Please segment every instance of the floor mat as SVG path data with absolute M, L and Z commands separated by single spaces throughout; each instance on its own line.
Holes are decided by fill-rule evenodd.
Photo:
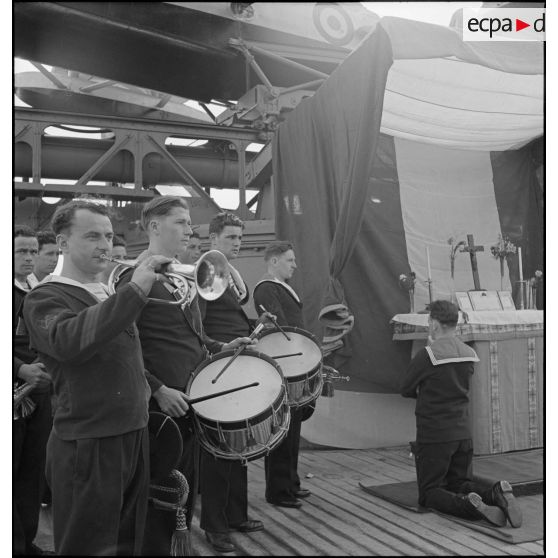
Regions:
M 361 481 L 359 484 L 362 489 L 368 493 L 400 506 L 418 513 L 425 513 L 429 510 L 418 505 L 418 489 L 416 481 L 405 482 L 377 485 L 364 485 Z
M 544 489 L 543 472 L 543 449 L 530 450 L 483 456 L 475 456 L 473 460 L 473 476 L 476 481 L 489 482 L 495 479 L 504 479 L 512 484 L 515 496 L 542 493 Z
M 359 483 L 361 488 L 368 493 L 417 513 L 426 513 L 431 511 L 441 516 L 498 539 L 515 544 L 543 539 L 543 505 L 541 496 L 524 496 L 517 499 L 523 515 L 523 525 L 519 528 L 513 528 L 508 525 L 502 528 L 495 527 L 483 520 L 471 521 L 444 514 L 422 507 L 418 505 L 418 491 L 416 481 L 397 483 L 372 486 Z

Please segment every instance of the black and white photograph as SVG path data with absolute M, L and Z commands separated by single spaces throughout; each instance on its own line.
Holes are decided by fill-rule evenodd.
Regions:
M 12 329 L 11 534 L 4 543 L 13 556 L 393 556 L 546 555 L 551 534 L 546 473 L 552 463 L 547 454 L 546 302 L 547 222 L 546 177 L 548 86 L 545 2 L 30 2 L 11 3 L 12 54 L 4 71 L 12 76 L 12 185 Z

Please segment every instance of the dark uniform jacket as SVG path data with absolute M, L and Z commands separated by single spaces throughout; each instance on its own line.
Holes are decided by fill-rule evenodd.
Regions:
M 153 393 L 157 391 L 162 385 L 184 391 L 187 385 L 189 377 L 199 364 L 208 356 L 208 352 L 219 352 L 223 344 L 209 338 L 204 331 L 198 306 L 198 296 L 196 296 L 191 305 L 168 305 L 152 302 L 148 302 L 139 315 L 137 321 L 148 381 Z M 162 282 L 155 282 L 149 294 L 149 298 L 172 301 L 176 299 Z M 123 275 L 117 285 L 117 290 L 121 289 L 130 281 L 132 274 L 132 269 Z
M 286 284 L 282 283 L 275 279 L 267 273 L 255 287 L 253 293 L 254 305 L 259 316 L 264 312 L 259 305 L 263 305 L 265 310 L 276 316 L 279 325 L 296 327 L 304 329 L 304 321 L 302 311 L 302 303 L 293 291 L 291 292 Z
M 218 340 L 227 343 L 238 337 L 249 336 L 252 329 L 251 322 L 241 306 L 249 300 L 249 293 L 240 302 L 235 294 L 229 286 L 224 293 L 219 299 L 212 301 L 199 300 L 199 303 L 205 331 L 210 338 Z
M 438 339 L 419 351 L 412 360 L 401 382 L 400 392 L 403 396 L 417 399 L 416 407 L 417 443 L 435 443 L 461 440 L 471 438 L 471 431 L 469 415 L 469 396 L 470 380 L 474 370 L 474 363 L 479 360 L 474 350 L 455 337 Z
M 36 358 L 36 352 L 29 347 L 29 336 L 22 319 L 22 313 L 23 303 L 27 292 L 16 285 L 13 285 L 13 304 L 12 323 L 13 345 L 13 381 L 22 385 L 23 381 L 17 378 L 17 372 L 22 365 L 32 363 Z
M 54 417 L 54 431 L 59 438 L 66 440 L 114 436 L 145 428 L 148 420 L 148 402 L 150 391 L 146 380 L 138 332 L 134 322 L 148 300 L 136 284 L 130 284 L 102 302 L 84 288 L 54 281 L 36 286 L 26 297 L 23 312 L 32 347 L 36 349 L 40 360 L 52 375 L 57 404 Z

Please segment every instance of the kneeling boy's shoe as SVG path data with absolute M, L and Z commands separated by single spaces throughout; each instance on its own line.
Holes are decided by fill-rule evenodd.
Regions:
M 506 518 L 504 512 L 498 507 L 485 504 L 482 500 L 481 496 L 476 493 L 472 492 L 465 496 L 465 500 L 469 503 L 470 507 L 476 516 L 487 521 L 493 525 L 500 527 L 506 526 Z
M 512 527 L 516 528 L 522 526 L 522 512 L 513 494 L 512 486 L 506 481 L 502 480 L 497 482 L 492 488 L 492 492 L 494 504 L 502 510 Z

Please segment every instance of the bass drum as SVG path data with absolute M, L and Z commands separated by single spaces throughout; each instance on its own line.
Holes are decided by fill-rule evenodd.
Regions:
M 287 382 L 289 405 L 293 407 L 303 406 L 317 399 L 321 393 L 323 384 L 322 369 L 322 351 L 315 337 L 309 332 L 300 328 L 288 326 L 281 326 L 289 339 L 280 331 L 271 329 L 262 333 L 258 339 L 257 350 L 277 360 Z
M 200 364 L 189 380 L 186 391 L 189 398 L 195 398 L 257 382 L 259 385 L 201 402 L 192 405 L 199 442 L 206 450 L 217 458 L 231 460 L 251 461 L 266 455 L 283 440 L 289 427 L 290 417 L 285 381 L 280 368 L 272 359 L 265 355 L 251 350 L 244 350 L 213 384 L 215 379 L 234 354 L 234 349 L 218 353 Z

